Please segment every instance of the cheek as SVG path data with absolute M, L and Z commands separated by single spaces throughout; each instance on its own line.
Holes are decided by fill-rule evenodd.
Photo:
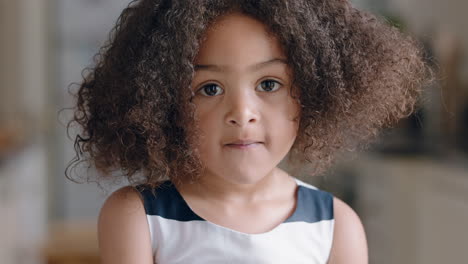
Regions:
M 297 136 L 299 126 L 298 117 L 297 119 L 299 108 L 292 99 L 288 100 L 285 96 L 282 101 L 272 105 L 269 110 L 265 130 L 267 136 L 267 140 L 269 148 L 273 153 L 277 153 L 279 155 L 286 155 L 292 146 Z
M 271 105 L 270 111 L 272 115 L 269 119 L 273 123 L 276 128 L 281 127 L 286 129 L 274 129 L 279 132 L 283 131 L 288 134 L 292 132 L 296 133 L 298 129 L 299 124 L 300 108 L 297 102 L 293 98 L 289 97 L 283 97 L 281 101 L 273 102 Z
M 301 111 L 300 103 L 295 99 L 291 97 L 288 97 L 288 101 L 285 112 L 287 112 L 287 119 L 292 127 L 294 131 L 294 134 L 297 135 L 297 132 L 299 128 L 299 123 L 300 119 Z
M 219 135 L 216 135 L 217 131 L 221 131 L 219 119 L 219 115 L 218 111 L 213 111 L 203 107 L 197 107 L 197 111 L 195 111 L 195 123 L 197 124 L 200 134 L 199 142 L 202 149 L 206 148 L 214 142 L 220 138 Z
M 215 124 L 216 126 L 217 115 L 216 111 L 210 111 L 202 109 L 199 110 L 195 112 L 195 121 L 199 126 L 201 130 L 205 133 L 209 131 L 214 128 Z

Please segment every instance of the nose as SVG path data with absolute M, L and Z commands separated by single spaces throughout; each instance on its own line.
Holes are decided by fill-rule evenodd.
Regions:
M 259 118 L 258 109 L 258 102 L 256 102 L 254 94 L 250 94 L 249 91 L 240 91 L 236 92 L 232 92 L 231 94 L 226 94 L 225 98 L 226 102 L 227 109 L 225 117 L 225 123 L 231 126 L 243 127 L 249 124 L 257 122 Z

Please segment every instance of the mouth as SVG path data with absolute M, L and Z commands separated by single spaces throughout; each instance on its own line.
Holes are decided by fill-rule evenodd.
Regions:
M 256 147 L 264 143 L 260 141 L 250 140 L 236 140 L 238 141 L 234 141 L 227 144 L 225 144 L 225 146 L 233 148 L 242 149 Z

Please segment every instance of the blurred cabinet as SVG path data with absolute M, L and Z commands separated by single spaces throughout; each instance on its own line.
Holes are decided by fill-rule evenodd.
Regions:
M 466 225 L 468 221 L 468 160 L 458 162 L 440 161 L 423 158 L 382 158 L 366 156 L 353 163 L 353 169 L 356 175 L 356 192 L 355 209 L 363 221 L 368 239 L 370 264 L 383 264 L 406 263 L 418 264 L 465 263 L 468 258 L 468 229 Z
M 96 264 L 100 263 L 97 236 L 97 223 L 92 221 L 84 222 L 74 221 L 76 222 L 57 222 L 50 225 L 50 229 L 48 234 L 48 238 L 42 248 L 42 255 L 45 264 Z
M 46 153 L 43 144 L 31 144 L 19 150 L 7 157 L 0 158 L 0 263 L 25 264 L 29 264 L 40 263 L 38 248 L 42 241 L 47 230 L 47 178 L 45 165 Z

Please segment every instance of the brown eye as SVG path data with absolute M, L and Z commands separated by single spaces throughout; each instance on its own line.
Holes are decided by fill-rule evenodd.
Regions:
M 274 80 L 268 79 L 269 80 L 262 81 L 260 85 L 261 86 L 261 90 L 268 92 L 277 91 L 275 90 L 279 89 L 281 84 L 278 82 Z
M 218 85 L 214 84 L 208 84 L 204 86 L 198 90 L 205 96 L 213 96 L 217 95 L 222 94 L 222 90 L 223 91 Z

